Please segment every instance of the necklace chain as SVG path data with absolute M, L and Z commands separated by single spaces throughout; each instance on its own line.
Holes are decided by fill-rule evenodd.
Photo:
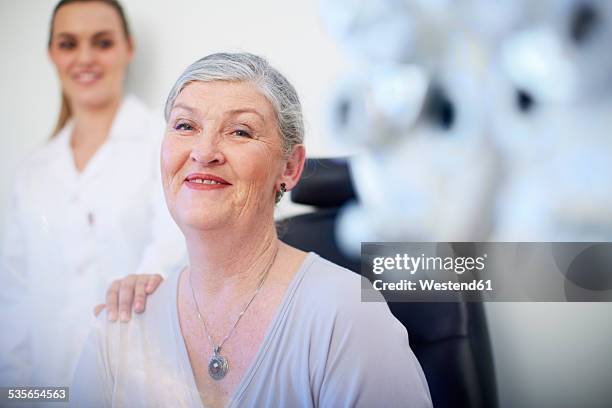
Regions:
M 240 320 L 261 289 L 278 254 L 278 248 L 277 248 L 270 262 L 266 267 L 265 271 L 255 291 L 250 299 L 237 317 L 231 328 L 227 334 L 216 347 L 211 336 L 205 321 L 201 313 L 195 294 L 192 283 L 191 270 L 189 274 L 189 284 L 198 317 L 202 323 L 208 338 L 210 344 L 213 349 L 214 355 L 218 355 L 220 352 L 223 345 L 231 336 L 234 332 Z

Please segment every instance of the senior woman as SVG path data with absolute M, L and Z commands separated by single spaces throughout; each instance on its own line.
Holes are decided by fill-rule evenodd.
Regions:
M 279 241 L 273 217 L 275 203 L 298 182 L 304 165 L 303 126 L 300 102 L 292 85 L 263 59 L 253 54 L 212 54 L 192 64 L 179 78 L 166 101 L 167 131 L 162 145 L 161 164 L 165 195 L 170 212 L 186 238 L 190 265 L 170 275 L 149 299 L 146 312 L 123 324 L 99 318 L 80 359 L 70 397 L 74 406 L 186 407 L 219 406 L 245 407 L 432 406 L 424 374 L 409 346 L 406 330 L 392 315 L 384 302 L 360 303 L 360 277 L 311 253 L 304 253 Z

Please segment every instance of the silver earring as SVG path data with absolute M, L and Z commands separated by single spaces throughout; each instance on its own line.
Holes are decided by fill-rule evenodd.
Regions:
M 286 191 L 286 185 L 285 183 L 281 183 L 280 186 L 280 190 L 276 191 L 275 198 L 275 203 L 278 204 L 281 200 Z

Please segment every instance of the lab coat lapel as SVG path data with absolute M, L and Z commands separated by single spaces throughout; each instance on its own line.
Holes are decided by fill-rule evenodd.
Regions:
M 74 190 L 79 181 L 79 174 L 76 169 L 74 162 L 74 158 L 70 143 L 71 136 L 73 129 L 73 123 L 69 122 L 60 132 L 56 137 L 56 139 L 51 141 L 50 143 L 54 144 L 53 148 L 47 156 L 53 161 L 51 168 L 56 175 L 54 178 L 55 182 L 64 184 L 69 191 Z
M 134 103 L 131 96 L 127 96 L 123 100 L 114 119 L 107 139 L 98 150 L 92 158 L 81 174 L 80 182 L 85 183 L 93 183 L 97 179 L 104 176 L 104 173 L 109 171 L 108 167 L 105 168 L 105 163 L 112 162 L 111 158 L 113 151 L 117 144 L 122 142 L 122 139 L 129 138 L 134 131 L 134 127 L 131 123 L 130 118 L 134 116 Z

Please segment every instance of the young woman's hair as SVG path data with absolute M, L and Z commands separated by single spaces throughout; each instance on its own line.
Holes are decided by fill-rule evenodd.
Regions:
M 59 9 L 66 5 L 76 3 L 86 3 L 97 2 L 107 4 L 115 10 L 119 16 L 121 21 L 123 31 L 126 39 L 130 39 L 131 35 L 129 25 L 123 8 L 117 0 L 62 0 L 58 2 L 53 11 L 50 24 L 48 44 L 48 48 L 50 48 L 52 44 L 54 23 L 56 15 Z M 56 136 L 69 120 L 72 114 L 66 95 L 62 91 L 61 100 L 61 107 L 57 122 L 51 136 L 52 137 Z

